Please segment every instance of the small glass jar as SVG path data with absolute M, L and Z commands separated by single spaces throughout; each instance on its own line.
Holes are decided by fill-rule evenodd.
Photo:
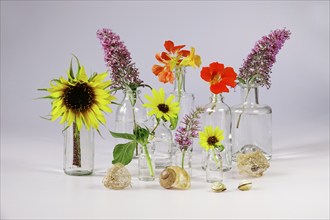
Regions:
M 175 162 L 176 166 L 178 166 L 182 168 L 191 176 L 192 176 L 192 149 L 193 149 L 192 145 L 186 146 L 181 146 L 180 148 L 179 144 L 177 150 L 176 148 L 175 158 Z
M 94 143 L 94 129 L 90 128 L 89 130 L 82 126 L 80 131 L 78 131 L 76 123 L 75 122 L 63 132 L 64 136 L 64 155 L 63 168 L 65 173 L 69 175 L 77 176 L 88 175 L 92 174 L 94 167 L 94 152 L 95 148 Z
M 149 135 L 149 143 L 153 145 L 154 149 L 155 168 L 158 169 L 163 169 L 168 166 L 172 166 L 172 155 L 174 154 L 173 145 L 173 140 L 171 131 L 162 120 L 158 123 L 160 123 L 154 132 L 155 132 L 153 136 Z M 156 126 L 156 122 L 155 121 L 154 126 Z
M 242 103 L 238 105 L 232 107 L 233 117 L 233 129 L 232 136 L 233 140 L 232 151 L 232 158 L 235 162 L 237 153 L 245 153 L 258 151 L 260 150 L 269 161 L 272 156 L 272 111 L 271 107 L 267 105 L 259 104 L 258 90 L 258 86 L 254 85 L 247 86 L 245 85 L 240 85 L 241 89 L 241 95 Z
M 210 183 L 217 182 L 221 182 L 223 181 L 223 177 L 222 158 L 219 150 L 215 148 L 216 149 L 210 149 L 208 152 L 206 164 L 206 181 Z
M 210 126 L 214 127 L 218 126 L 223 132 L 224 139 L 221 144 L 224 146 L 224 150 L 220 154 L 222 158 L 223 162 L 223 171 L 226 172 L 231 170 L 232 166 L 232 154 L 231 156 L 232 150 L 231 134 L 232 124 L 232 116 L 230 107 L 224 102 L 224 97 L 220 94 L 213 94 L 210 98 L 210 102 L 203 107 L 207 110 L 201 115 L 201 120 L 202 126 L 200 127 Z M 205 171 L 206 165 L 206 161 L 208 153 L 204 149 L 202 152 L 202 167 Z
M 153 181 L 155 178 L 155 166 L 154 153 L 155 149 L 153 144 L 148 144 L 145 146 L 139 145 L 138 167 L 138 176 L 139 180 L 144 181 Z

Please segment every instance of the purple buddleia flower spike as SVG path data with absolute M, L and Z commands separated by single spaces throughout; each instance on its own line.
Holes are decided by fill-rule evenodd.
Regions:
M 262 86 L 266 86 L 268 90 L 271 86 L 270 77 L 271 69 L 273 65 L 276 61 L 276 56 L 284 44 L 286 40 L 290 39 L 291 31 L 284 29 L 272 31 L 268 36 L 263 36 L 262 39 L 256 42 L 255 46 L 244 62 L 242 66 L 239 70 L 239 79 L 243 80 L 247 84 L 256 84 Z
M 130 87 L 134 84 L 135 86 L 140 85 L 144 82 L 139 79 L 139 72 L 135 65 L 132 61 L 130 54 L 125 46 L 123 41 L 121 41 L 119 36 L 109 29 L 104 28 L 97 31 L 97 36 L 99 39 L 104 51 L 104 60 L 110 72 L 110 77 L 112 81 L 112 85 L 111 88 L 116 90 L 121 89 L 125 89 L 126 85 Z

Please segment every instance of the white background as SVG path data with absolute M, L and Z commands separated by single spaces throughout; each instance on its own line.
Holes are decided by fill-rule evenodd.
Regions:
M 36 89 L 48 87 L 51 79 L 66 75 L 72 53 L 76 54 L 89 73 L 106 71 L 101 46 L 95 32 L 100 28 L 110 28 L 121 36 L 140 72 L 140 78 L 155 88 L 163 87 L 167 91 L 171 91 L 173 85 L 160 83 L 151 71 L 152 65 L 157 63 L 154 57 L 155 53 L 165 50 L 163 46 L 164 40 L 172 40 L 177 44 L 186 44 L 188 48 L 193 45 L 202 59 L 202 66 L 207 66 L 212 62 L 217 61 L 233 67 L 237 71 L 257 41 L 272 30 L 286 27 L 292 32 L 291 39 L 287 41 L 279 53 L 271 75 L 272 85 L 269 90 L 260 89 L 260 102 L 270 105 L 273 109 L 273 136 L 274 164 L 280 166 L 280 172 L 292 169 L 285 175 L 276 175 L 276 169 L 269 170 L 269 176 L 264 177 L 263 187 L 273 191 L 278 197 L 284 200 L 291 193 L 285 190 L 293 190 L 291 205 L 296 201 L 295 212 L 283 212 L 283 215 L 267 215 L 267 207 L 260 213 L 251 211 L 249 215 L 230 215 L 237 204 L 227 210 L 227 218 L 250 217 L 310 217 L 329 218 L 329 159 L 329 1 L 232 1 L 156 1 L 21 1 L 1 1 L 1 216 L 6 218 L 53 217 L 61 218 L 78 217 L 67 210 L 58 215 L 42 213 L 43 206 L 47 207 L 49 197 L 44 193 L 53 188 L 58 197 L 64 189 L 56 187 L 52 181 L 48 181 L 41 188 L 33 182 L 27 183 L 18 183 L 20 173 L 25 173 L 24 178 L 37 178 L 36 182 L 43 178 L 54 178 L 56 183 L 61 179 L 70 178 L 61 173 L 62 163 L 62 126 L 57 123 L 51 123 L 38 117 L 48 115 L 51 109 L 50 100 L 33 100 L 38 97 L 48 95 Z M 195 105 L 205 105 L 210 95 L 208 86 L 199 76 L 200 69 L 188 69 L 186 90 L 195 94 Z M 111 161 L 112 140 L 103 128 L 104 140 L 96 135 L 96 169 L 105 170 Z M 101 215 L 96 204 L 91 209 L 99 214 L 93 216 L 106 218 L 117 217 L 130 218 L 147 216 L 135 209 L 136 215 Z M 240 100 L 239 90 L 231 90 L 230 94 L 225 94 L 226 102 L 230 105 L 237 104 Z M 114 198 L 122 198 L 121 204 L 130 198 L 130 191 L 114 192 Z M 276 184 L 268 185 L 275 181 L 290 184 L 291 188 L 283 188 L 283 194 L 277 193 Z M 293 183 L 290 178 L 296 175 L 299 181 L 312 181 L 301 189 L 301 195 L 296 187 L 301 182 Z M 194 211 L 199 205 L 199 197 L 208 199 L 201 191 L 195 195 L 196 204 L 189 203 Z M 95 184 L 101 197 L 105 194 L 102 186 L 98 185 L 101 176 L 97 177 Z M 141 189 L 132 187 L 132 195 L 143 197 Z M 176 217 L 172 215 L 161 215 L 156 207 L 149 217 L 163 216 Z M 221 218 L 221 214 L 208 216 L 206 210 L 206 215 L 193 215 L 189 217 L 210 217 Z M 36 207 L 31 204 L 31 195 L 37 196 Z M 108 128 L 112 128 L 113 114 L 108 117 Z M 269 202 L 266 206 L 270 209 L 279 204 Z M 320 198 L 309 193 L 316 189 Z M 27 167 L 36 172 L 28 176 Z M 61 196 L 56 203 L 66 204 Z M 84 179 L 74 179 L 79 186 Z M 30 210 L 40 209 L 40 216 Z M 255 192 L 256 198 L 266 192 Z M 23 206 L 28 204 L 30 208 L 28 213 Z M 95 196 L 92 189 L 86 195 Z M 174 197 L 183 195 L 175 191 Z M 116 209 L 115 204 L 108 209 Z M 304 206 L 303 199 L 309 202 Z M 317 203 L 320 210 L 314 209 Z M 90 212 L 86 217 L 93 218 Z M 290 164 L 291 160 L 300 162 Z M 37 195 L 44 196 L 42 201 Z M 118 100 L 122 96 L 118 93 Z

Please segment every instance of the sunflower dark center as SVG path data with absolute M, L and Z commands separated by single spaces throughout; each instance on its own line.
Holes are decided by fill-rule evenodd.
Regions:
M 218 141 L 218 139 L 214 136 L 212 136 L 207 139 L 207 143 L 210 145 L 215 145 Z
M 93 104 L 95 101 L 95 95 L 93 89 L 86 83 L 78 83 L 74 86 L 69 86 L 64 92 L 64 103 L 67 108 L 79 112 L 83 112 L 91 108 Z
M 169 109 L 168 105 L 164 104 L 160 104 L 157 106 L 160 111 L 164 113 L 166 113 L 170 110 Z

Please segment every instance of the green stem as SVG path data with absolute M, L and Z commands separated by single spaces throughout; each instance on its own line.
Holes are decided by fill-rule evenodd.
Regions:
M 183 67 L 176 67 L 176 77 L 177 81 L 178 97 L 178 101 L 180 105 L 181 98 L 182 82 L 182 81 L 183 76 L 181 75 L 185 73 L 182 73 L 182 69 L 181 68 Z
M 220 162 L 217 157 L 215 151 L 215 149 L 212 150 L 213 155 L 213 159 L 217 165 L 218 168 L 219 166 L 222 170 L 222 167 L 220 166 Z
M 160 119 L 158 119 L 156 118 L 157 123 L 156 124 L 152 131 L 149 133 L 154 136 L 154 133 L 157 128 L 158 127 L 160 123 Z
M 149 170 L 151 177 L 154 177 L 154 172 L 151 160 L 147 147 L 147 145 L 142 145 L 143 150 L 145 153 L 146 157 Z
M 133 131 L 135 131 L 137 128 L 137 126 L 135 114 L 135 106 L 132 106 L 133 123 L 134 125 Z M 138 156 L 138 143 L 136 143 L 135 150 L 135 155 Z
M 237 123 L 236 128 L 239 128 L 240 121 L 245 108 L 245 106 L 243 102 L 243 104 L 242 111 L 239 116 L 238 119 Z M 244 101 L 245 102 L 246 102 L 251 89 L 251 87 L 249 87 Z
M 183 150 L 182 155 L 182 161 L 181 164 L 183 170 L 184 168 L 184 161 L 186 150 Z
M 81 167 L 81 155 L 80 138 L 80 131 L 79 131 L 75 122 L 73 122 L 73 165 L 78 166 L 76 167 Z

